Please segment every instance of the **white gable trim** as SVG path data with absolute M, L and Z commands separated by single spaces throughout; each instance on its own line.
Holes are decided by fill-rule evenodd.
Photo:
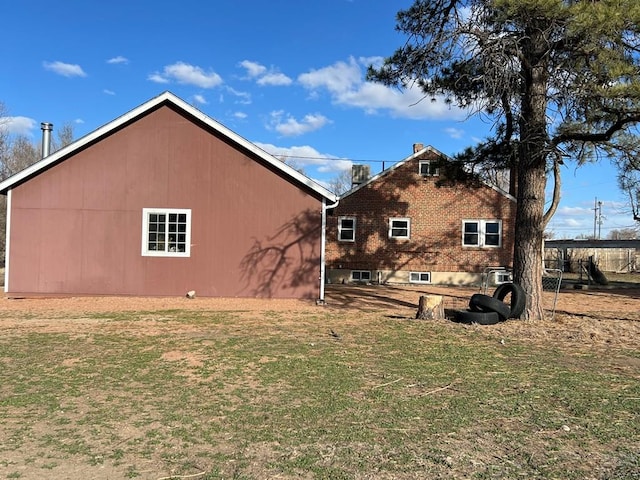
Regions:
M 392 166 L 367 180 L 367 181 L 360 184 L 340 196 L 340 199 L 347 197 L 364 187 L 379 180 L 381 178 L 385 176 L 406 163 L 418 158 L 424 154 L 430 152 L 435 154 L 450 161 L 451 159 L 441 152 L 431 146 L 427 146 L 408 157 L 398 162 Z M 515 202 L 516 198 L 512 195 L 497 186 L 483 180 L 481 180 L 483 184 L 498 192 L 507 198 Z
M 337 200 L 337 196 L 311 179 L 268 153 L 229 129 L 170 92 L 167 91 L 148 101 L 63 148 L 37 162 L 0 183 L 0 193 L 5 193 L 14 186 L 45 169 L 56 162 L 89 144 L 165 102 L 171 103 L 201 121 L 209 127 L 215 130 L 298 182 L 304 185 L 321 196 L 334 202 Z

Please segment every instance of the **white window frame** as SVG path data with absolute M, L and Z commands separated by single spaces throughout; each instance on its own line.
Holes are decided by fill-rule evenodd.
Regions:
M 356 218 L 349 216 L 342 216 L 338 218 L 338 242 L 355 242 L 356 230 Z M 344 228 L 342 222 L 345 220 L 350 220 L 354 223 L 352 228 Z M 352 239 L 342 239 L 342 233 L 347 231 L 352 231 Z
M 431 160 L 423 160 L 419 162 L 419 174 L 424 177 L 439 176 L 439 165 L 437 161 Z M 426 166 L 426 172 L 423 172 L 423 166 Z
M 413 272 L 409 272 L 409 282 L 411 283 L 426 284 L 430 284 L 431 282 L 431 272 L 425 272 L 411 271 Z M 412 278 L 417 276 L 417 279 Z M 424 280 L 423 277 L 427 277 Z
M 142 256 L 163 257 L 190 257 L 191 235 L 191 209 L 150 208 L 143 208 L 142 215 L 142 247 L 141 252 Z M 149 249 L 150 233 L 150 214 L 166 215 L 167 219 L 165 225 L 168 225 L 165 229 L 165 236 L 170 234 L 168 224 L 168 217 L 172 214 L 185 214 L 186 216 L 184 251 L 173 251 L 169 242 L 164 242 L 164 250 L 153 250 Z
M 370 282 L 371 280 L 371 271 L 361 270 L 352 270 L 351 273 L 351 281 L 358 282 Z M 362 274 L 367 274 L 365 275 L 369 278 L 362 278 Z M 360 278 L 354 278 L 356 275 L 357 273 Z
M 462 246 L 468 248 L 500 248 L 502 245 L 503 239 L 502 220 L 494 219 L 490 220 L 470 219 L 465 219 L 462 223 Z M 477 229 L 478 243 L 476 244 L 465 243 L 465 226 L 468 224 L 477 224 Z M 486 240 L 488 235 L 498 235 L 498 245 L 491 244 L 487 244 Z M 498 233 L 487 233 L 487 224 L 498 224 Z
M 404 217 L 393 217 L 389 219 L 389 225 L 388 234 L 389 238 L 394 239 L 409 239 L 411 234 L 411 219 Z M 394 227 L 394 222 L 398 221 L 408 222 L 406 228 L 407 232 L 406 236 L 404 235 L 393 235 L 393 230 L 400 227 Z

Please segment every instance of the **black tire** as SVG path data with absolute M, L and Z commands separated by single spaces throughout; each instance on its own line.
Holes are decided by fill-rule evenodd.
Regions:
M 459 323 L 464 323 L 469 324 L 474 323 L 482 325 L 492 325 L 496 324 L 500 322 L 500 318 L 496 312 L 461 311 L 460 310 L 455 312 L 454 317 L 455 321 Z
M 519 285 L 514 283 L 505 283 L 498 286 L 492 297 L 502 301 L 509 294 L 511 294 L 510 309 L 510 313 L 509 318 L 518 318 L 524 311 L 526 304 L 526 295 L 523 288 Z
M 479 294 L 473 294 L 469 303 L 469 308 L 471 311 L 486 312 L 496 312 L 502 321 L 503 321 L 510 317 L 511 313 L 511 307 L 501 300 L 487 295 Z

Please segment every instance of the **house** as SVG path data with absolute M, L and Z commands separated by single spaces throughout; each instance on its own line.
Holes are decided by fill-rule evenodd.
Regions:
M 335 195 L 169 92 L 165 92 L 1 183 L 0 192 L 8 196 L 5 292 L 11 296 L 32 294 L 181 296 L 192 290 L 201 296 L 304 298 L 324 298 L 324 218 L 327 205 L 336 201 Z
M 332 283 L 369 282 L 389 283 L 444 284 L 454 285 L 479 284 L 485 274 L 494 270 L 509 269 L 512 265 L 515 209 L 515 198 L 504 191 L 479 179 L 460 168 L 443 154 L 431 147 L 415 144 L 412 155 L 372 178 L 362 179 L 362 169 L 354 170 L 355 186 L 339 199 L 339 203 L 328 218 L 327 228 L 327 280 Z

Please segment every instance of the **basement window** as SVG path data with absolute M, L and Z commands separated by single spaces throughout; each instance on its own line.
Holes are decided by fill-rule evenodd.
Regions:
M 410 283 L 415 283 L 426 284 L 431 283 L 431 276 L 430 272 L 410 272 L 410 276 L 409 277 Z
M 357 282 L 367 282 L 371 280 L 371 272 L 369 271 L 363 271 L 355 270 L 351 272 L 351 280 Z
M 190 249 L 191 209 L 167 209 L 143 208 L 142 243 L 142 256 L 190 257 Z

